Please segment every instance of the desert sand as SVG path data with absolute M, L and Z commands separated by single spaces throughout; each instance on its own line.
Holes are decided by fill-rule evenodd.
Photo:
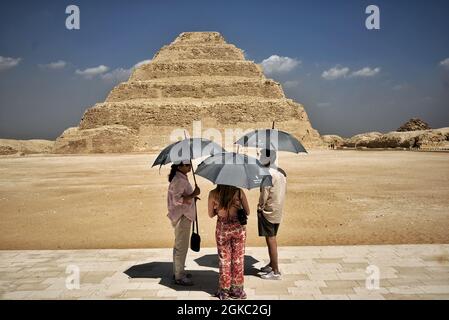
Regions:
M 4 156 L 0 158 L 0 249 L 48 249 L 172 247 L 173 231 L 166 214 L 166 199 L 168 166 L 159 170 L 150 166 L 157 154 L 99 154 L 95 155 L 32 155 L 24 157 Z M 288 173 L 288 189 L 284 219 L 278 235 L 279 245 L 316 245 L 449 243 L 449 153 L 396 151 L 351 151 L 312 151 L 309 155 L 280 154 L 280 165 Z M 215 220 L 207 217 L 207 194 L 214 186 L 208 181 L 198 176 L 202 193 L 199 205 L 199 223 L 203 246 L 215 247 L 214 236 Z M 264 240 L 257 235 L 256 217 L 254 209 L 248 223 L 248 246 L 264 246 Z M 249 195 L 251 207 L 255 209 L 259 190 L 250 190 Z

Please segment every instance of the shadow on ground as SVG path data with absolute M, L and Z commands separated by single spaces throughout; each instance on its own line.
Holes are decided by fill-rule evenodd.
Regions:
M 216 254 L 208 254 L 210 255 L 205 255 L 201 257 L 194 260 L 199 266 L 215 268 L 218 268 L 218 255 Z M 259 269 L 254 266 L 255 264 L 259 262 L 260 261 L 251 256 L 245 255 L 245 269 L 244 274 L 247 275 L 257 276 L 260 271 Z
M 124 272 L 127 276 L 134 279 L 139 278 L 160 279 L 159 284 L 178 291 L 202 291 L 212 295 L 216 294 L 218 283 L 218 279 L 219 275 L 218 270 L 218 254 L 209 254 L 193 260 L 200 266 L 214 268 L 217 270 L 188 270 L 188 272 L 192 274 L 192 279 L 195 285 L 185 287 L 183 286 L 175 285 L 173 278 L 173 266 L 172 262 L 153 262 L 142 264 L 132 266 Z M 260 261 L 250 256 L 245 256 L 245 275 L 249 275 L 256 276 L 259 270 L 253 265 Z
M 218 277 L 218 272 L 210 270 L 189 270 L 188 272 L 192 274 L 193 286 L 182 286 L 174 284 L 173 275 L 173 264 L 170 262 L 152 262 L 133 266 L 123 272 L 131 278 L 160 278 L 159 284 L 178 291 L 203 291 L 211 295 L 216 294 Z

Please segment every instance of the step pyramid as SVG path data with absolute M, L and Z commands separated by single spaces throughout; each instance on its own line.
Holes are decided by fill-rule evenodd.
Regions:
M 296 136 L 308 148 L 321 147 L 323 143 L 319 134 L 311 125 L 303 106 L 286 97 L 279 83 L 265 77 L 260 66 L 251 61 L 246 61 L 242 50 L 226 42 L 219 32 L 187 32 L 181 34 L 169 45 L 162 48 L 149 63 L 142 65 L 134 70 L 128 81 L 117 85 L 109 94 L 105 101 L 97 104 L 85 111 L 79 126 L 65 130 L 57 139 L 53 151 L 57 153 L 69 153 L 136 152 L 158 150 L 171 143 L 171 136 L 174 129 L 184 129 L 191 135 L 193 121 L 201 121 L 201 130 L 215 129 L 222 134 L 222 139 L 233 140 L 229 136 L 230 130 L 237 128 L 243 130 L 262 128 L 270 128 L 274 120 L 277 129 L 284 130 Z

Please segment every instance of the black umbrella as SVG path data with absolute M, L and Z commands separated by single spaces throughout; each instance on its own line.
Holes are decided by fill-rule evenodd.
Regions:
M 246 155 L 233 152 L 224 152 L 222 153 L 216 154 L 206 159 L 198 165 L 196 173 L 216 184 L 228 185 L 250 189 L 258 187 L 262 184 L 264 186 L 270 186 L 272 185 L 270 173 L 268 168 L 262 166 L 257 159 Z
M 157 165 L 161 166 L 170 163 L 179 163 L 189 161 L 193 169 L 192 163 L 192 159 L 200 158 L 204 156 L 212 155 L 218 153 L 227 151 L 214 142 L 210 140 L 201 138 L 186 138 L 168 146 L 162 150 L 155 160 L 152 166 L 153 167 Z M 195 186 L 197 185 L 196 180 L 195 173 L 193 170 L 193 175 Z
M 223 148 L 214 142 L 210 140 L 201 138 L 186 138 L 186 139 L 173 143 L 168 146 L 162 150 L 155 160 L 152 166 L 153 167 L 157 165 L 164 165 L 170 163 L 179 163 L 193 159 L 200 158 L 204 156 L 212 155 L 217 153 L 226 152 Z
M 246 134 L 236 141 L 235 144 L 241 145 L 245 147 L 253 147 L 271 150 L 280 151 L 285 151 L 297 153 L 303 152 L 308 153 L 304 147 L 295 137 L 288 133 L 280 130 L 274 129 L 274 122 L 273 124 L 273 129 L 261 129 L 252 131 Z

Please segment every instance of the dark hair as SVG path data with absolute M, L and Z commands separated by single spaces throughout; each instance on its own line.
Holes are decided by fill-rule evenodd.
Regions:
M 168 177 L 168 181 L 171 182 L 172 182 L 172 181 L 175 176 L 179 166 L 178 164 L 172 164 L 170 173 L 169 173 Z
M 224 185 L 220 185 L 219 183 L 216 188 L 218 198 L 219 206 L 217 206 L 221 209 L 225 209 L 229 210 L 233 203 L 233 199 L 237 191 L 239 191 L 239 188 L 232 186 Z

